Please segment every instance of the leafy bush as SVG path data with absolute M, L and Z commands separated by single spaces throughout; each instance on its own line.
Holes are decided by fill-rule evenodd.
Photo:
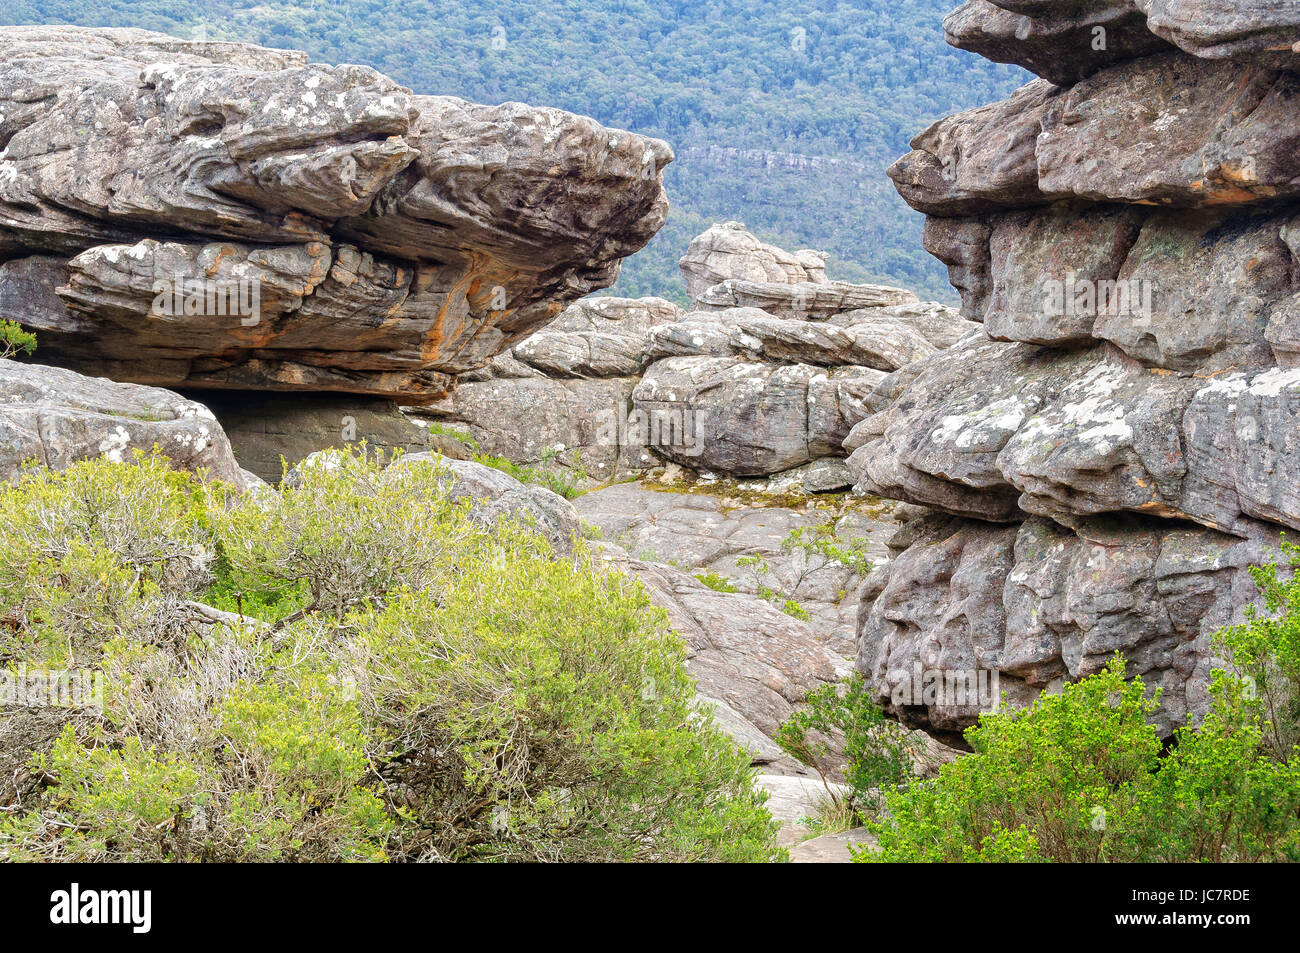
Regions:
M 1241 680 L 1222 672 L 1214 674 L 1211 709 L 1200 726 L 1179 729 L 1172 750 L 1162 757 L 1162 742 L 1149 721 L 1157 705 L 1139 678 L 1125 681 L 1123 660 L 1117 656 L 1103 671 L 1041 698 L 1030 708 L 987 715 L 965 734 L 975 753 L 944 766 L 937 778 L 886 796 L 887 817 L 869 825 L 879 841 L 880 852 L 862 851 L 854 859 L 876 861 L 1140 861 L 1144 862 L 1300 860 L 1300 754 L 1293 746 L 1279 759 L 1261 742 L 1270 729 L 1258 699 L 1252 701 Z
M 36 349 L 37 340 L 34 334 L 25 331 L 17 323 L 6 320 L 0 320 L 0 359 L 11 359 L 21 354 L 30 356 Z
M 731 593 L 736 593 L 740 591 L 726 575 L 710 570 L 695 573 L 694 577 L 708 588 L 718 592 Z
M 341 619 L 351 607 L 383 600 L 397 588 L 438 589 L 453 570 L 460 549 L 477 532 L 468 516 L 468 505 L 450 502 L 444 485 L 447 474 L 430 465 L 401 464 L 384 469 L 382 456 L 368 456 L 363 448 L 360 453 L 334 451 L 297 470 L 304 476 L 285 479 L 277 493 L 257 496 L 217 516 L 222 558 L 220 569 L 228 606 L 229 596 L 272 597 L 282 608 L 299 601 L 298 616 L 324 609 Z
M 27 797 L 0 821 L 0 857 L 22 860 L 772 860 L 784 857 L 745 756 L 697 710 L 683 645 L 637 583 L 606 571 L 580 546 L 560 560 L 543 539 L 519 524 L 486 529 L 446 496 L 450 480 L 430 462 L 383 468 L 376 459 L 346 452 L 301 472 L 298 483 L 241 497 L 172 471 L 156 456 L 125 464 L 85 462 L 60 475 L 34 470 L 0 493 L 0 663 L 92 667 L 106 676 L 102 709 L 69 710 L 63 728 L 20 737 L 22 709 L 0 709 L 6 741 L 26 746 Z
M 437 599 L 415 592 L 361 623 L 367 654 L 360 673 L 371 711 L 397 755 L 379 773 L 408 821 L 397 849 L 405 855 L 543 860 L 629 860 L 770 859 L 770 823 L 750 787 L 748 760 L 698 716 L 684 665 L 684 648 L 639 587 L 607 574 L 589 556 L 558 563 L 544 549 L 523 545 L 501 574 L 465 574 Z
M 201 485 L 189 476 L 172 471 L 161 458 L 140 456 L 136 465 L 111 465 L 101 461 L 79 463 L 60 474 L 42 468 L 27 470 L 15 486 L 0 490 L 0 618 L 8 618 L 12 626 L 0 629 L 0 657 L 59 669 L 84 665 L 97 660 L 99 645 L 114 635 L 128 633 L 144 642 L 153 638 L 150 631 L 173 603 L 207 582 L 216 546 L 210 513 L 221 511 L 226 496 L 220 487 Z
M 874 703 L 867 682 L 856 673 L 837 685 L 825 685 L 810 693 L 802 706 L 778 729 L 777 742 L 802 763 L 815 768 L 826 779 L 822 766 L 834 750 L 843 750 L 844 779 L 850 794 L 843 801 L 832 792 L 832 801 L 840 810 L 845 827 L 857 826 L 882 807 L 884 792 L 906 787 L 913 778 L 913 760 L 908 732 Z M 833 747 L 830 739 L 836 739 L 840 742 Z

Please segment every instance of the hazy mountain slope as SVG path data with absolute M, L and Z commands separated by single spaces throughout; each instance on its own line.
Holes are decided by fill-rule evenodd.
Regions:
M 0 23 L 67 23 L 145 27 L 184 36 L 242 40 L 306 50 L 321 60 L 369 64 L 417 90 L 492 102 L 514 99 L 562 107 L 671 141 L 679 155 L 667 178 L 675 208 L 668 225 L 650 247 L 629 262 L 617 289 L 630 295 L 679 291 L 675 263 L 691 236 L 717 219 L 741 219 L 762 237 L 788 247 L 813 246 L 833 253 L 831 276 L 903 284 L 931 296 L 952 297 L 941 266 L 920 249 L 920 217 L 904 207 L 883 175 L 884 166 L 906 150 L 907 140 L 937 116 L 1002 97 L 1028 75 L 1016 68 L 992 64 L 945 46 L 939 22 L 954 0 L 812 0 L 795 8 L 776 0 L 487 0 L 471 3 L 428 0 L 9 0 L 0 11 Z

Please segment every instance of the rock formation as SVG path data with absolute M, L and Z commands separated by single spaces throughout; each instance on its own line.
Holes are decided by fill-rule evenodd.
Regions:
M 852 482 L 842 445 L 852 426 L 869 412 L 865 402 L 890 372 L 942 351 L 980 328 L 943 304 L 920 302 L 907 290 L 832 281 L 825 276 L 825 255 L 807 251 L 792 253 L 763 243 L 735 222 L 710 228 L 692 242 L 680 264 L 694 299 L 686 311 L 662 299 L 587 298 L 569 307 L 556 321 L 492 360 L 486 369 L 465 375 L 448 397 L 408 413 L 434 432 L 462 427 L 480 451 L 526 465 L 567 465 L 597 484 L 660 470 L 709 478 L 756 479 L 715 492 L 680 492 L 649 481 L 599 487 L 575 499 L 577 513 L 598 531 L 611 563 L 644 582 L 692 648 L 691 668 L 719 723 L 771 772 L 801 771 L 771 738 L 808 690 L 847 674 L 862 577 L 842 563 L 784 546 L 791 533 L 832 526 L 836 540 L 863 542 L 865 559 L 887 559 L 882 539 L 892 527 L 888 503 L 816 499 L 812 494 L 846 490 Z M 797 617 L 780 610 L 776 590 L 798 605 Z
M 1204 711 L 1214 629 L 1236 619 L 1255 594 L 1245 569 L 1276 554 L 1280 529 L 1300 529 L 1300 79 L 1300 10 L 1294 4 L 1135 0 L 1060 5 L 1034 0 L 972 0 L 945 21 L 951 43 L 1040 73 L 1007 101 L 939 120 L 889 172 L 908 204 L 927 214 L 926 247 L 948 265 L 966 317 L 984 330 L 890 374 L 866 400 L 872 413 L 856 425 L 845 444 L 858 489 L 915 504 L 901 511 L 913 519 L 890 543 L 897 556 L 868 585 L 859 620 L 858 666 L 900 719 L 948 737 L 973 722 L 978 706 L 908 697 L 912 671 L 996 670 L 1011 701 L 1024 702 L 1055 682 L 1088 675 L 1122 650 L 1132 672 L 1163 689 L 1163 730 Z
M 448 97 L 414 95 L 368 67 L 310 64 L 304 54 L 231 43 L 188 42 L 139 30 L 87 30 L 69 27 L 0 28 L 0 299 L 7 316 L 38 332 L 43 359 L 119 380 L 174 387 L 347 392 L 422 404 L 447 392 L 455 375 L 472 370 L 556 316 L 566 304 L 614 281 L 622 258 L 642 247 L 663 223 L 667 205 L 660 174 L 672 155 L 667 145 L 560 111 L 517 104 L 484 107 Z
M 852 426 L 866 414 L 863 402 L 887 373 L 947 347 L 977 327 L 943 304 L 919 302 L 913 293 L 896 288 L 831 281 L 825 277 L 825 255 L 808 251 L 790 253 L 763 243 L 735 222 L 714 226 L 692 241 L 680 264 L 695 300 L 686 312 L 663 299 L 588 298 L 570 307 L 553 323 L 494 359 L 486 370 L 466 375 L 453 393 L 418 411 L 443 422 L 464 425 L 484 451 L 529 464 L 552 456 L 601 482 L 669 461 L 702 473 L 743 478 L 785 475 L 811 465 L 809 491 L 843 489 L 850 484 L 842 444 Z
M 210 476 L 243 488 L 259 481 L 242 471 L 220 426 L 208 408 L 166 390 L 87 377 L 59 368 L 0 360 L 0 482 L 13 482 L 28 463 L 61 470 L 81 460 L 103 456 L 116 461 L 129 461 L 134 451 L 148 452 L 157 445 L 179 470 L 206 470 Z

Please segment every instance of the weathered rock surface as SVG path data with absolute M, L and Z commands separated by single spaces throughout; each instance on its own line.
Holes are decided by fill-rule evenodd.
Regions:
M 741 476 L 758 476 L 780 472 L 825 456 L 840 455 L 842 443 L 854 423 L 865 414 L 861 404 L 866 394 L 885 374 L 867 367 L 823 368 L 805 364 L 769 365 L 736 358 L 676 357 L 654 363 L 631 394 L 638 409 L 660 424 L 666 434 L 653 445 L 663 457 L 693 468 Z
M 1202 58 L 1234 60 L 1293 70 L 1300 62 L 1295 46 L 1300 35 L 1300 13 L 1289 0 L 1248 0 L 1242 3 L 1219 0 L 970 0 L 943 21 L 949 43 L 999 62 L 1016 63 L 1059 85 L 1069 85 L 1111 65 L 1176 47 Z
M 913 313 L 907 310 L 914 305 L 847 311 L 825 321 L 805 321 L 777 318 L 755 308 L 739 308 L 716 312 L 692 312 L 677 322 L 653 330 L 648 346 L 651 360 L 680 356 L 741 356 L 772 363 L 802 363 L 829 367 L 851 365 L 891 371 L 949 345 L 960 337 L 960 326 L 972 324 L 961 320 L 949 309 Z M 926 329 L 943 344 L 935 345 L 925 333 Z
M 806 249 L 792 253 L 762 242 L 737 222 L 727 222 L 714 225 L 693 240 L 679 263 L 686 282 L 687 293 L 693 301 L 709 288 L 728 279 L 737 279 L 754 282 L 799 283 L 825 283 L 826 254 Z
M 1193 207 L 1245 203 L 1300 196 L 1300 159 L 1294 127 L 1294 103 L 1300 92 L 1300 77 L 1293 73 L 1246 66 L 1230 61 L 1205 61 L 1175 51 L 1118 66 L 1086 79 L 1065 93 L 1046 116 L 1036 146 L 1039 187 L 1046 197 L 1077 196 L 1091 200 L 1154 203 Z M 1119 147 L 1096 151 L 1091 144 L 1111 141 Z
M 817 819 L 825 806 L 831 803 L 833 796 L 845 796 L 849 791 L 844 785 L 836 784 L 825 785 L 817 778 L 804 778 L 765 774 L 761 774 L 755 777 L 755 783 L 769 793 L 767 807 L 774 819 L 782 823 L 796 836 L 807 829 L 805 821 Z
M 704 698 L 720 700 L 770 738 L 810 690 L 837 680 L 844 667 L 837 667 L 834 655 L 818 640 L 807 623 L 783 613 L 768 602 L 748 594 L 718 592 L 673 566 L 637 560 L 613 549 L 610 564 L 629 573 L 646 585 L 653 601 L 667 612 L 671 626 L 685 639 L 689 647 L 688 666 Z
M 1036 142 L 1043 123 L 1055 107 L 1062 91 L 1044 80 L 1035 80 L 1015 92 L 1007 101 L 984 106 L 941 119 L 911 141 L 912 152 L 896 161 L 887 172 L 907 204 L 929 215 L 954 217 L 1046 201 L 1037 184 Z
M 943 21 L 948 44 L 979 54 L 994 61 L 1018 64 L 1057 85 L 1069 85 L 1111 65 L 1169 48 L 1169 44 L 1147 29 L 1147 18 L 1133 6 L 1132 0 L 1105 0 L 1087 3 L 1025 4 L 1034 8 L 1023 14 L 1012 11 L 1021 4 L 1014 0 L 991 2 L 987 0 L 970 0 Z
M 983 322 L 992 288 L 990 241 L 991 231 L 989 224 L 974 218 L 943 218 L 930 216 L 926 218 L 922 235 L 923 247 L 947 266 L 950 282 L 961 297 L 961 318 L 971 322 Z
M 891 166 L 888 172 L 908 204 L 930 215 L 954 217 L 1069 199 L 1195 207 L 1242 204 L 1300 196 L 1300 156 L 1290 120 L 1300 78 L 1290 72 L 1249 67 L 1229 61 L 1204 61 L 1177 51 L 1124 63 L 1102 71 L 1064 91 L 1039 79 L 1018 90 L 1009 100 L 941 119 L 911 142 L 914 150 Z M 1224 89 L 1233 91 L 1225 104 Z
M 914 303 L 919 300 L 914 293 L 902 289 L 876 285 L 860 285 L 837 281 L 792 283 L 756 282 L 737 279 L 728 279 L 703 291 L 695 300 L 694 307 L 701 310 L 713 310 L 739 308 L 756 308 L 776 317 L 804 320 L 821 320 L 850 310 Z
M 398 458 L 397 465 L 406 465 L 433 460 L 450 471 L 452 482 L 450 495 L 453 500 L 464 499 L 474 501 L 474 516 L 490 525 L 501 520 L 518 520 L 530 526 L 545 537 L 561 552 L 567 552 L 581 535 L 581 523 L 572 506 L 564 499 L 546 488 L 522 483 L 504 472 L 473 461 L 457 460 L 430 453 L 415 453 Z
M 740 592 L 757 595 L 761 584 L 794 600 L 809 614 L 811 630 L 842 664 L 855 653 L 854 630 L 861 577 L 841 562 L 818 555 L 808 555 L 782 546 L 792 533 L 824 526 L 830 528 L 843 547 L 861 540 L 866 558 L 875 564 L 890 558 L 884 542 L 896 528 L 890 517 L 891 504 L 869 498 L 783 506 L 764 501 L 754 494 L 729 495 L 714 487 L 683 492 L 680 487 L 656 490 L 652 484 L 625 483 L 585 493 L 573 502 L 583 520 L 601 530 L 602 538 L 621 547 L 638 559 L 668 564 L 691 573 L 712 574 Z M 741 564 L 748 558 L 762 559 L 766 572 Z
M 1233 622 L 1255 593 L 1245 568 L 1276 551 L 1276 532 L 1259 524 L 1256 538 L 1249 539 L 1165 521 L 1101 517 L 1078 521 L 1074 530 L 1042 518 L 1000 527 L 981 521 L 929 516 L 900 532 L 898 555 L 868 586 L 872 598 L 862 603 L 857 668 L 873 680 L 879 700 L 904 723 L 924 728 L 950 743 L 960 743 L 959 732 L 991 707 L 989 698 L 951 695 L 928 704 L 909 690 L 921 672 L 999 672 L 998 688 L 1012 705 L 1023 705 L 1062 679 L 1076 679 L 1101 669 L 1116 651 L 1124 652 L 1131 673 L 1162 689 L 1162 711 L 1158 725 L 1165 733 L 1206 707 L 1209 667 L 1216 663 L 1208 637 L 1217 627 Z
M 635 426 L 628 427 L 632 393 L 641 372 L 651 359 L 650 342 L 655 331 L 681 318 L 682 310 L 660 298 L 630 299 L 591 296 L 569 307 L 550 325 L 494 358 L 483 370 L 465 375 L 454 392 L 418 411 L 422 419 L 459 428 L 472 437 L 480 451 L 528 465 L 549 459 L 584 472 L 601 483 L 625 472 L 654 466 L 659 460 L 644 449 Z
M 597 483 L 648 470 L 665 460 L 690 468 L 739 477 L 768 476 L 819 463 L 817 470 L 800 471 L 788 481 L 827 492 L 845 486 L 841 442 L 863 413 L 862 399 L 883 375 L 951 345 L 976 327 L 949 306 L 919 300 L 907 290 L 829 281 L 824 276 L 824 257 L 810 252 L 789 253 L 763 243 L 734 222 L 712 227 L 694 241 L 681 262 L 699 295 L 689 313 L 662 299 L 587 298 L 570 307 L 555 322 L 493 359 L 485 369 L 463 375 L 456 391 L 418 411 L 429 419 L 465 429 L 483 451 L 523 463 L 562 465 Z M 718 306 L 736 296 L 762 305 Z
M 790 863 L 816 864 L 851 863 L 854 850 L 867 850 L 876 847 L 875 838 L 864 828 L 854 828 L 847 831 L 831 834 L 826 834 L 805 840 L 790 847 Z
M 648 346 L 653 329 L 676 322 L 682 315 L 681 309 L 664 299 L 650 298 L 635 300 L 603 297 L 584 299 L 565 311 L 558 319 L 542 331 L 524 340 L 510 351 L 513 357 L 547 375 L 555 377 L 604 378 L 638 374 L 649 361 Z
M 86 377 L 64 369 L 0 360 L 0 480 L 13 481 L 29 461 L 60 471 L 81 460 L 102 457 L 117 461 L 129 461 L 134 451 L 150 452 L 155 446 L 166 455 L 175 468 L 192 471 L 205 470 L 210 476 L 243 488 L 257 481 L 241 471 L 226 437 L 212 413 L 202 405 L 165 390 Z
M 1242 3 L 1228 3 L 1221 0 L 1132 0 L 1147 17 L 1149 29 L 1190 53 L 1209 58 L 1224 58 L 1292 69 L 1300 67 L 1300 51 L 1295 50 L 1300 38 L 1300 10 L 1289 0 L 1252 0 Z
M 643 448 L 635 427 L 626 426 L 637 377 L 590 379 L 553 378 L 541 376 L 505 377 L 460 384 L 449 396 L 420 410 L 420 418 L 429 421 L 431 426 L 450 426 L 466 433 L 481 452 L 529 465 L 550 461 L 581 469 L 598 482 L 607 482 L 626 471 L 654 466 L 659 460 Z
M 974 0 L 948 19 L 951 41 L 999 60 L 1022 63 L 1064 86 L 1034 81 L 1006 101 L 941 120 L 913 141 L 913 150 L 889 171 L 905 200 L 928 215 L 924 245 L 945 263 L 963 298 L 963 315 L 984 328 L 883 378 L 862 403 L 867 413 L 844 442 L 858 490 L 907 502 L 895 511 L 903 526 L 888 543 L 896 555 L 866 581 L 859 618 L 857 665 L 897 718 L 954 742 L 984 706 L 981 698 L 917 695 L 914 674 L 996 672 L 1012 704 L 1022 704 L 1062 680 L 1087 676 L 1120 650 L 1131 671 L 1162 690 L 1162 731 L 1205 712 L 1214 629 L 1237 620 L 1257 595 L 1247 569 L 1276 555 L 1280 531 L 1300 528 L 1300 369 L 1300 243 L 1296 237 L 1300 177 L 1294 6 L 1265 0 L 1229 5 L 1197 0 L 1106 0 L 1065 4 L 1036 0 Z M 1083 37 L 1093 27 L 1123 25 L 1123 43 L 1092 59 Z M 1133 34 L 1139 17 L 1155 43 Z
M 228 43 L 193 43 L 139 30 L 87 30 L 70 27 L 12 27 L 0 32 L 0 258 L 29 262 L 6 268 L 1 294 L 40 335 L 45 358 L 143 383 L 208 388 L 344 391 L 421 404 L 448 391 L 455 375 L 473 369 L 554 317 L 567 303 L 613 282 L 622 258 L 643 246 L 662 224 L 667 207 L 660 176 L 672 153 L 663 142 L 601 127 L 583 116 L 517 104 L 479 106 L 449 97 L 416 96 L 367 67 L 314 65 L 302 54 Z M 256 306 L 229 307 L 217 291 L 261 292 Z

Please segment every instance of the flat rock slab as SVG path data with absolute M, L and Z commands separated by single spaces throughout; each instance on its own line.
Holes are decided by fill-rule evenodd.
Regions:
M 864 828 L 856 828 L 846 831 L 824 835 L 804 841 L 790 848 L 791 863 L 823 864 L 834 863 L 852 863 L 851 847 L 876 846 L 875 838 Z
M 816 819 L 833 797 L 841 797 L 847 794 L 849 789 L 843 785 L 830 782 L 825 783 L 818 777 L 760 774 L 755 776 L 755 785 L 769 793 L 769 799 L 766 806 L 774 819 L 785 824 L 797 825 L 802 821 Z
M 742 499 L 717 492 L 668 490 L 647 482 L 616 485 L 588 493 L 573 501 L 582 519 L 600 529 L 605 539 L 620 546 L 639 559 L 667 563 L 691 574 L 718 573 L 743 593 L 758 593 L 757 579 L 737 561 L 749 555 L 763 558 L 772 568 L 767 584 L 792 593 L 811 617 L 812 628 L 838 658 L 853 656 L 857 592 L 862 580 L 837 564 L 799 564 L 797 558 L 780 547 L 792 531 L 834 520 L 841 539 L 867 539 L 867 557 L 877 564 L 889 558 L 883 541 L 894 532 L 889 503 L 872 498 L 832 497 L 789 506 L 779 497 L 770 502 L 747 495 Z

